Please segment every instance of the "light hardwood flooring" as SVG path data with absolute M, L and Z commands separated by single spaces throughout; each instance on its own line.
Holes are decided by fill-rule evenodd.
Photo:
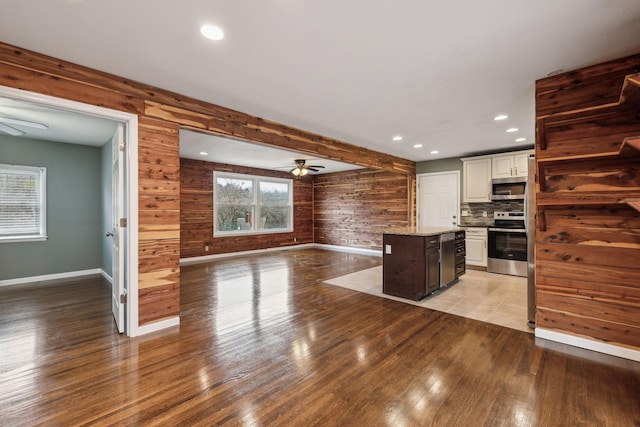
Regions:
M 526 278 L 507 275 L 495 274 L 477 270 L 469 270 L 456 282 L 434 294 L 419 301 L 415 301 L 384 294 L 382 290 L 382 266 L 377 266 L 372 268 L 327 280 L 326 283 L 406 303 L 508 327 L 526 332 L 534 332 L 527 324 L 527 283 Z
M 181 326 L 133 339 L 117 335 L 110 311 L 110 289 L 101 279 L 75 280 L 66 283 L 22 285 L 0 288 L 0 426 L 11 426 L 481 426 L 640 426 L 640 363 L 537 340 L 528 333 L 362 293 L 324 283 L 331 278 L 380 265 L 380 258 L 315 249 L 302 249 L 223 259 L 181 267 Z

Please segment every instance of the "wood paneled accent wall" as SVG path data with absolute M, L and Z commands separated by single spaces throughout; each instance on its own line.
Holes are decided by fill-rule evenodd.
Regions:
M 640 349 L 640 54 L 620 59 L 541 80 L 536 83 L 537 138 L 536 144 L 537 174 L 536 296 L 537 300 L 536 323 L 538 327 Z
M 415 162 L 349 144 L 184 96 L 175 93 L 6 44 L 0 42 L 0 85 L 137 114 L 139 118 L 139 172 L 140 176 L 139 259 L 139 325 L 179 315 L 179 241 L 179 180 L 176 167 L 179 163 L 179 127 L 215 132 L 278 147 L 292 149 L 315 156 L 401 174 L 411 177 L 415 175 Z
M 314 178 L 313 186 L 314 192 L 314 242 L 317 243 L 373 249 L 382 249 L 382 231 L 387 228 L 414 225 L 415 209 L 415 177 L 398 173 L 365 169 L 319 175 Z
M 213 238 L 213 198 L 214 192 L 213 171 L 226 172 L 283 178 L 291 178 L 292 174 L 266 170 L 187 159 L 182 158 L 181 162 L 180 213 L 180 254 L 182 258 L 287 246 L 313 242 L 313 200 L 312 177 L 305 177 L 293 181 L 294 223 L 294 231 L 286 233 L 273 233 Z M 209 251 L 204 250 L 209 245 Z

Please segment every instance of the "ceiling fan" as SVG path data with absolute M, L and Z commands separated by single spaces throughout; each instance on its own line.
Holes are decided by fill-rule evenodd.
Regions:
M 9 118 L 5 117 L 0 117 L 0 132 L 2 132 L 14 136 L 21 136 L 27 133 L 14 127 L 9 125 L 24 126 L 39 129 L 48 129 L 48 126 L 41 123 L 16 119 Z
M 306 175 L 309 171 L 318 172 L 320 168 L 325 168 L 325 166 L 319 165 L 307 165 L 305 159 L 297 159 L 294 161 L 296 165 L 290 172 L 294 175 L 298 177 Z

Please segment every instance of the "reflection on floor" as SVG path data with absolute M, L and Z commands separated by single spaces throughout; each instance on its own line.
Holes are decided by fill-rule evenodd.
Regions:
M 326 283 L 435 310 L 457 315 L 532 333 L 532 329 L 527 326 L 527 283 L 526 278 L 496 274 L 475 270 L 469 270 L 455 283 L 435 294 L 420 301 L 413 301 L 382 294 L 382 266 L 378 266 L 325 281 Z

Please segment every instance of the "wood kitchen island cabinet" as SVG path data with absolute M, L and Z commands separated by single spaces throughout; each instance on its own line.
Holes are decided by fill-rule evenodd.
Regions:
M 464 245 L 464 231 L 458 229 L 429 227 L 425 228 L 416 228 L 412 227 L 385 232 L 383 236 L 383 293 L 417 301 L 421 299 L 449 283 L 441 283 L 441 257 L 445 256 L 445 263 L 451 263 L 450 267 L 456 270 L 455 275 L 456 279 L 465 272 L 459 270 L 459 264 L 464 266 L 464 259 L 461 264 L 459 258 L 464 255 L 464 249 L 442 254 L 440 241 L 443 234 L 456 233 L 455 245 Z

